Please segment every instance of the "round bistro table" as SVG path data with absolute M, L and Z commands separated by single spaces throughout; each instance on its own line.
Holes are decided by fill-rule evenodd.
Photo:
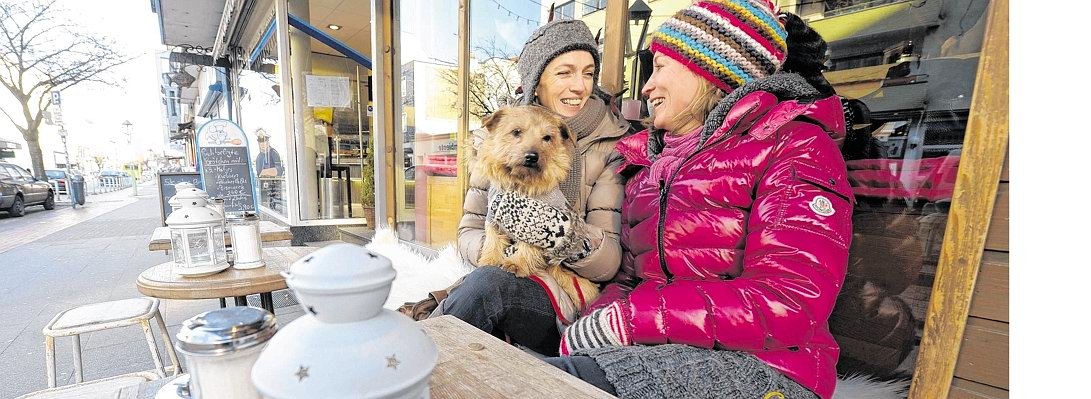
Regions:
M 286 270 L 293 262 L 306 256 L 318 249 L 313 247 L 274 247 L 262 249 L 266 266 L 254 269 L 238 270 L 233 267 L 212 275 L 197 277 L 185 277 L 172 272 L 173 262 L 167 262 L 150 268 L 141 273 L 137 280 L 137 288 L 143 295 L 163 299 L 220 299 L 234 297 L 237 306 L 246 306 L 246 295 L 259 294 L 262 308 L 273 313 L 272 291 L 288 288 L 281 273 Z

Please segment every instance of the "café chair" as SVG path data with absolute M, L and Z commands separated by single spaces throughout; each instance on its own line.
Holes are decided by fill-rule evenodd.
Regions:
M 143 383 L 159 379 L 159 375 L 149 372 L 136 372 L 127 374 L 64 386 L 46 389 L 19 396 L 17 399 L 56 399 L 64 398 L 68 399 L 77 398 L 115 398 L 122 389 L 138 386 Z
M 159 311 L 159 299 L 142 297 L 80 306 L 63 311 L 53 318 L 43 329 L 46 351 L 47 380 L 49 389 L 56 387 L 56 367 L 54 339 L 58 337 L 73 336 L 73 363 L 76 384 L 83 383 L 82 351 L 80 341 L 80 334 L 130 326 L 139 324 L 143 331 L 156 368 L 152 371 L 161 378 L 166 376 L 166 371 L 171 370 L 175 376 L 180 373 L 180 364 L 163 319 Z M 155 319 L 172 365 L 165 368 L 150 325 L 151 319 Z

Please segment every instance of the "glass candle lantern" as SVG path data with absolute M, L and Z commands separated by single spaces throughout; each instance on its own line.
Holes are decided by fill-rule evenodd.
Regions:
M 205 198 L 196 197 L 184 200 L 180 209 L 170 214 L 166 221 L 171 233 L 172 252 L 174 261 L 173 272 L 185 276 L 200 276 L 214 274 L 229 267 L 224 236 L 224 217 L 207 207 Z
M 233 215 L 227 218 L 227 224 L 231 240 L 234 257 L 234 269 L 250 269 L 265 266 L 262 254 L 262 247 L 259 226 L 259 218 L 255 213 L 246 212 L 240 215 Z

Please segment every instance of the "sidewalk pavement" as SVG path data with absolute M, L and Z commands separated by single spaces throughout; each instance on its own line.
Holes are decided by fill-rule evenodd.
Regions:
M 50 211 L 38 206 L 30 206 L 27 210 L 27 215 L 21 218 L 15 218 L 6 213 L 0 214 L 0 231 L 4 231 L 3 238 L 0 242 L 0 254 L 19 246 L 33 241 L 81 222 L 117 209 L 137 201 L 130 188 L 109 193 L 87 196 L 84 206 L 78 206 L 74 209 L 70 207 L 70 202 L 58 202 L 56 208 Z M 156 195 L 154 181 L 140 188 L 144 195 Z
M 148 268 L 170 260 L 162 251 L 147 251 L 148 239 L 153 230 L 161 225 L 155 185 L 141 185 L 139 197 L 133 197 L 131 189 L 89 197 L 90 205 L 76 210 L 69 208 L 37 212 L 18 219 L 0 217 L 0 228 L 5 239 L 0 245 L 0 296 L 3 300 L 0 313 L 0 372 L 0 398 L 9 398 L 46 388 L 44 339 L 40 329 L 59 312 L 73 307 L 92 303 L 139 297 L 135 282 L 138 275 Z M 154 367 L 141 329 L 135 326 L 82 335 L 85 381 L 131 372 L 149 370 Z M 160 308 L 172 337 L 177 333 L 181 322 L 201 312 L 219 308 L 216 300 L 185 301 L 163 300 Z M 74 383 L 70 337 L 56 340 L 58 385 Z M 298 305 L 277 309 L 278 324 L 283 325 L 303 314 Z M 25 222 L 21 219 L 40 217 Z

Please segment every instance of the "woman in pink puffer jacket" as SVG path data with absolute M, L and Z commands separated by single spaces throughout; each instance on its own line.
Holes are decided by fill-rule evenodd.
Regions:
M 826 325 L 846 272 L 851 232 L 852 195 L 836 140 L 844 137 L 845 121 L 840 101 L 820 74 L 826 43 L 796 15 L 774 13 L 772 4 L 764 0 L 699 1 L 663 24 L 653 37 L 654 72 L 642 91 L 653 108 L 653 128 L 622 140 L 617 147 L 626 161 L 619 172 L 629 177 L 622 212 L 622 269 L 597 302 L 563 334 L 561 353 L 576 356 L 548 359 L 551 363 L 622 397 L 830 398 L 834 389 L 838 347 Z

